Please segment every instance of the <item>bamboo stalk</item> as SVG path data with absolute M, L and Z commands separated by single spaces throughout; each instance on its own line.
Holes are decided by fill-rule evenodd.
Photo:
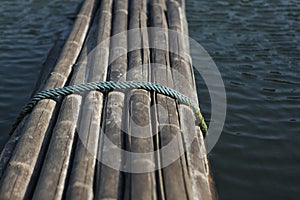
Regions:
M 126 120 L 127 124 L 127 131 L 129 134 L 127 150 L 131 152 L 141 154 L 154 152 L 153 133 L 151 115 L 151 97 L 150 92 L 142 90 L 132 90 L 126 97 L 128 104 L 127 116 Z M 153 169 L 155 165 L 155 155 L 153 153 L 149 157 L 139 158 L 131 157 L 129 166 L 133 173 L 127 175 L 128 183 L 126 191 L 127 190 L 130 195 L 130 199 L 157 199 L 156 178 Z M 130 47 L 138 49 L 129 53 L 129 73 L 127 79 L 129 81 L 135 80 L 136 81 L 150 81 L 151 77 L 150 64 L 150 51 L 148 48 L 148 33 L 143 30 L 136 30 L 129 35 Z M 147 27 L 146 1 L 140 1 L 136 0 L 131 2 L 130 6 L 132 11 L 130 15 L 129 29 L 142 29 Z M 134 173 L 142 169 L 147 171 L 143 173 Z
M 15 149 L 8 166 L 1 179 L 0 192 L 2 198 L 11 199 L 23 199 L 32 192 L 27 190 L 27 187 L 35 181 L 31 178 L 35 178 L 33 171 L 37 172 L 40 166 L 36 166 L 39 155 L 43 153 L 42 144 L 47 144 L 47 130 L 52 129 L 49 125 L 51 125 L 51 119 L 55 116 L 54 113 L 56 102 L 52 100 L 42 100 L 37 104 L 32 112 L 24 129 L 21 134 L 21 137 Z M 81 49 L 82 45 L 87 33 L 94 8 L 95 2 L 94 0 L 87 0 L 83 5 L 68 39 L 64 47 L 53 72 L 52 72 L 43 89 L 46 89 L 64 86 Z
M 58 119 L 53 130 L 52 136 L 39 178 L 34 194 L 33 199 L 45 199 L 49 198 L 54 199 L 61 199 L 67 183 L 67 176 L 71 163 L 72 151 L 74 151 L 75 134 L 76 130 L 82 102 L 82 96 L 77 94 L 73 94 L 66 97 L 63 102 Z M 85 82 L 88 60 L 88 47 L 93 46 L 95 42 L 92 37 L 97 26 L 96 20 L 95 19 L 92 26 L 90 29 L 89 34 L 81 52 L 78 62 L 75 66 L 69 85 L 80 84 Z
M 122 184 L 121 161 L 123 159 L 121 153 L 112 153 L 115 148 L 117 151 L 123 147 L 122 131 L 124 99 L 124 93 L 112 91 L 108 94 L 105 100 L 106 103 L 104 107 L 101 137 L 99 143 L 97 166 L 95 193 L 95 199 L 118 199 L 121 195 Z M 128 0 L 123 0 L 121 1 L 114 1 L 113 9 L 112 30 L 112 38 L 116 38 L 110 41 L 109 67 L 107 74 L 107 81 L 119 81 L 126 80 L 127 62 L 127 38 L 124 32 L 127 30 Z M 109 160 L 116 163 L 115 169 L 102 163 L 103 160 Z M 104 137 L 117 146 L 113 147 L 105 142 L 102 141 Z
M 56 63 L 65 42 L 67 41 L 63 40 L 65 39 L 59 38 L 50 50 L 47 57 L 42 66 L 42 70 L 39 77 L 32 95 L 42 88 L 45 83 L 45 77 L 48 77 L 53 69 Z M 14 132 L 10 137 L 8 142 L 5 145 L 0 155 L 0 178 L 1 178 L 4 172 L 11 157 L 16 144 L 22 133 L 24 126 L 27 122 L 28 118 L 28 116 L 26 116 Z
M 95 195 L 94 189 L 93 189 L 96 166 L 96 160 L 100 131 L 101 129 L 100 124 L 102 116 L 103 104 L 104 97 L 102 93 L 98 91 L 90 91 L 86 96 L 84 100 L 79 128 L 79 137 L 75 151 L 75 155 L 66 196 L 67 199 L 93 199 Z M 104 42 L 109 38 L 111 30 L 111 21 L 112 17 L 111 13 L 112 7 L 112 0 L 105 0 L 101 2 L 101 7 L 99 13 L 98 25 L 95 34 L 96 47 L 89 54 L 90 63 L 88 63 L 89 73 L 88 82 L 102 81 L 106 81 L 109 56 L 109 42 Z
M 189 188 L 189 178 L 186 174 L 186 168 L 183 156 L 171 162 L 169 159 L 170 153 L 173 155 L 180 155 L 183 149 L 182 143 L 180 135 L 180 131 L 176 104 L 174 100 L 162 95 L 156 94 L 156 104 L 161 106 L 157 106 L 157 122 L 158 138 L 157 138 L 160 149 L 169 144 L 173 139 L 177 140 L 177 144 L 173 148 L 173 152 L 160 152 L 159 156 L 161 160 L 161 165 L 165 167 L 161 170 L 162 182 L 163 186 L 159 187 L 164 189 L 163 193 L 165 199 L 185 199 L 192 198 Z M 162 31 L 158 32 L 151 32 L 150 42 L 157 47 L 160 47 L 166 50 L 156 49 L 152 50 L 152 63 L 163 65 L 163 68 L 159 69 L 158 67 L 152 66 L 152 81 L 172 88 L 174 83 L 173 83 L 170 65 L 170 61 L 168 49 L 169 49 L 169 40 L 167 31 Z M 160 0 L 154 0 L 150 2 L 151 26 L 166 29 L 168 28 L 165 13 L 165 2 Z M 170 163 L 170 165 L 164 166 Z M 174 176 L 175 172 L 177 176 Z
M 195 103 L 198 102 L 195 83 L 191 61 L 189 54 L 189 46 L 187 38 L 187 25 L 184 8 L 178 1 L 174 1 L 170 0 L 167 5 L 167 9 L 168 21 L 170 29 L 174 30 L 176 34 L 172 34 L 172 38 L 170 38 L 171 60 L 172 73 L 174 82 L 174 89 L 193 99 Z M 205 149 L 203 141 L 204 141 L 202 133 L 200 134 L 196 134 L 201 130 L 192 123 L 195 119 L 193 112 L 188 106 L 183 105 L 179 105 L 178 110 L 180 121 L 180 125 L 186 149 L 186 159 L 188 167 L 188 173 L 191 178 L 191 187 L 195 198 L 200 199 L 214 199 L 215 196 L 213 192 L 214 188 L 210 175 L 206 170 L 207 159 L 206 152 L 201 150 Z

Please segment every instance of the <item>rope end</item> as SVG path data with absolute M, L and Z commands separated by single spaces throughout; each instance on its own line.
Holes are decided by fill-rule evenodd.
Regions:
M 203 116 L 202 117 L 202 113 L 199 111 L 198 110 L 197 115 L 196 124 L 199 126 L 203 134 L 204 138 L 206 137 L 208 130 L 208 128 Z

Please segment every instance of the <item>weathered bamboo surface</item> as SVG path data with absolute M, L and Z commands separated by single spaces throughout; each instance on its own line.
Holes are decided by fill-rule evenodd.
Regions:
M 176 100 L 166 96 L 139 89 L 128 91 L 113 91 L 104 94 L 98 91 L 92 91 L 82 94 L 74 94 L 53 100 L 43 100 L 38 103 L 30 114 L 26 116 L 15 130 L 0 156 L 0 199 L 152 199 L 200 199 L 207 200 L 216 198 L 207 160 L 203 136 L 199 127 L 195 126 L 195 116 L 190 107 L 178 104 Z M 184 0 L 85 0 L 79 12 L 73 28 L 63 47 L 60 43 L 53 48 L 45 65 L 47 73 L 39 80 L 36 90 L 48 89 L 89 82 L 110 81 L 147 81 L 160 84 L 174 89 L 197 101 L 196 88 L 189 50 L 188 39 L 181 34 L 188 34 Z M 155 27 L 164 30 L 170 29 L 178 35 L 166 31 L 147 31 L 146 27 Z M 173 143 L 171 152 L 159 151 Z M 144 157 L 134 155 L 143 153 L 148 155 Z M 118 36 L 116 40 L 108 40 L 114 36 Z M 117 163 L 112 167 L 105 163 Z M 190 147 L 185 149 L 192 137 Z M 112 143 L 107 143 L 107 139 Z

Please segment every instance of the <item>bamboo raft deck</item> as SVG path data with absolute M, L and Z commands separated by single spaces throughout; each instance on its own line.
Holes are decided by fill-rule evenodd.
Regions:
M 40 101 L 34 108 L 18 125 L 0 155 L 0 199 L 108 199 L 216 199 L 213 182 L 210 175 L 201 129 L 194 124 L 195 118 L 192 110 L 189 106 L 178 104 L 173 98 L 140 89 L 135 89 L 128 92 L 114 91 L 104 94 L 98 91 L 90 91 L 83 95 L 75 94 L 54 100 L 48 99 Z M 89 82 L 110 81 L 146 81 L 165 85 L 178 91 L 198 102 L 192 66 L 189 59 L 164 50 L 147 48 L 152 43 L 158 40 L 165 49 L 176 49 L 185 55 L 189 54 L 188 42 L 183 38 L 169 38 L 167 34 L 141 32 L 121 37 L 117 42 L 104 43 L 94 59 L 86 59 L 87 55 L 99 44 L 114 35 L 131 29 L 151 27 L 168 28 L 180 33 L 188 34 L 184 0 L 101 0 L 85 0 L 78 14 L 73 28 L 67 40 L 58 42 L 51 51 L 45 63 L 43 72 L 37 85 L 35 92 L 48 89 Z M 114 159 L 120 160 L 120 169 L 125 165 L 129 168 L 135 168 L 139 166 L 156 166 L 157 170 L 139 173 L 132 173 L 112 168 L 102 163 L 98 156 L 105 156 L 111 153 L 103 143 L 103 134 L 117 147 L 130 152 L 141 153 L 154 152 L 150 158 L 140 159 L 133 157 L 126 157 L 122 153 L 114 155 Z M 183 151 L 188 133 L 194 137 L 191 147 L 168 166 L 160 168 L 168 158 L 158 150 L 166 145 L 176 136 L 178 146 L 173 151 L 178 152 Z M 172 69 L 178 70 L 193 88 L 193 90 L 186 90 L 184 84 L 171 73 Z M 146 48 L 126 52 L 136 43 Z M 136 137 L 139 133 L 136 124 L 144 127 L 142 135 L 148 137 Z M 125 53 L 110 63 L 115 52 Z M 155 63 L 165 67 L 163 71 L 155 70 L 156 66 L 149 63 Z M 84 132 L 84 136 L 79 136 L 77 132 Z M 125 135 L 123 127 L 130 133 Z

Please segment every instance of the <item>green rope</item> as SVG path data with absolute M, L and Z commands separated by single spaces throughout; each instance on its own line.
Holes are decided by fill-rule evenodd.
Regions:
M 23 118 L 30 112 L 31 112 L 35 105 L 40 101 L 44 99 L 53 99 L 60 96 L 66 96 L 75 93 L 80 93 L 93 90 L 97 90 L 104 93 L 118 89 L 122 90 L 123 89 L 143 89 L 148 91 L 155 92 L 168 96 L 177 100 L 178 103 L 186 105 L 192 108 L 194 112 L 196 119 L 196 124 L 199 125 L 205 136 L 207 132 L 207 126 L 201 113 L 200 109 L 197 105 L 193 100 L 177 91 L 167 87 L 149 82 L 140 81 L 136 81 L 114 82 L 110 81 L 108 82 L 96 82 L 67 86 L 67 87 L 51 89 L 42 91 L 37 93 L 28 104 L 24 107 L 12 129 L 11 134 Z

